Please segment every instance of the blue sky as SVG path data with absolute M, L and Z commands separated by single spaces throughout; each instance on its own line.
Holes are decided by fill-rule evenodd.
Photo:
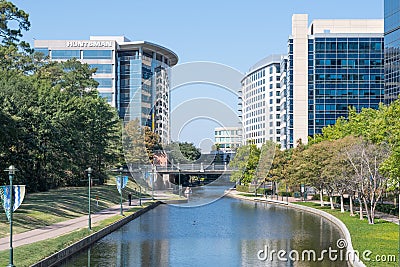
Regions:
M 63 1 L 37 0 L 33 1 L 15 0 L 12 2 L 30 14 L 31 30 L 23 35 L 26 41 L 33 43 L 33 39 L 88 39 L 90 35 L 124 35 L 133 40 L 147 40 L 169 48 L 178 54 L 181 63 L 196 61 L 211 61 L 228 65 L 244 73 L 255 63 L 270 54 L 285 53 L 287 38 L 291 31 L 291 18 L 293 13 L 308 13 L 310 19 L 363 19 L 367 18 L 378 19 L 383 18 L 383 0 L 309 0 L 219 1 L 215 0 L 189 1 L 154 1 L 116 0 L 111 1 L 101 0 L 73 0 Z M 183 87 L 171 94 L 173 107 L 183 101 L 197 97 L 210 97 L 222 100 L 235 109 L 236 104 L 234 96 L 229 97 L 218 88 L 197 90 L 192 86 Z M 197 145 L 203 138 L 213 138 L 213 126 L 205 124 L 191 126 L 200 130 L 192 131 L 187 128 L 179 139 L 183 141 L 194 141 Z

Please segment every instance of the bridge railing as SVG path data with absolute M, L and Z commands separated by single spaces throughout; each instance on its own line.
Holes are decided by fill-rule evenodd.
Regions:
M 181 171 L 182 172 L 188 171 L 188 172 L 192 171 L 196 172 L 211 171 L 233 171 L 237 168 L 233 168 L 226 164 L 175 164 L 173 165 L 164 166 L 154 165 L 129 165 L 129 170 L 132 172 L 150 172 L 154 171 L 161 172 L 166 172 L 170 171 L 175 172 Z
M 156 170 L 159 171 L 179 171 L 183 172 L 188 171 L 197 171 L 201 172 L 206 171 L 230 171 L 234 170 L 234 169 L 225 164 L 212 164 L 208 165 L 200 164 L 177 164 L 179 165 L 161 166 L 156 166 Z

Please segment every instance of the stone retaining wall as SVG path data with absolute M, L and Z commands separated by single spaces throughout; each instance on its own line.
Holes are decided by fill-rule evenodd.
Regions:
M 163 203 L 159 201 L 128 216 L 123 218 L 112 224 L 69 246 L 66 248 L 54 254 L 31 266 L 32 267 L 48 267 L 55 266 L 64 260 L 81 250 L 87 247 L 105 236 L 121 227 L 131 221 L 145 213 Z

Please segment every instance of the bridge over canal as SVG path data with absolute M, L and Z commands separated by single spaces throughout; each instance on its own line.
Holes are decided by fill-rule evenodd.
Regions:
M 206 164 L 202 163 L 198 164 L 192 163 L 194 164 L 178 164 L 166 166 L 154 165 L 129 166 L 130 173 L 136 178 L 142 178 L 150 186 L 152 186 L 154 181 L 154 190 L 173 188 L 175 185 L 190 186 L 198 186 L 205 185 L 214 181 L 223 175 L 229 175 L 237 169 L 230 167 L 227 163 L 217 164 L 218 163 Z M 137 175 L 142 175 L 141 177 Z

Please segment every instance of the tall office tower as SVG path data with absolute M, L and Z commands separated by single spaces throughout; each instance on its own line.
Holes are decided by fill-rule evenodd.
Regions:
M 144 126 L 148 126 L 159 135 L 163 144 L 169 143 L 170 139 L 170 103 L 169 86 L 170 82 L 169 71 L 171 67 L 177 64 L 178 58 L 176 54 L 170 50 L 159 45 L 145 41 L 131 41 L 123 36 L 91 36 L 89 40 L 34 40 L 35 51 L 41 52 L 52 60 L 63 61 L 74 58 L 98 70 L 92 77 L 99 83 L 98 89 L 100 96 L 105 98 L 111 105 L 117 108 L 121 118 L 126 122 L 136 119 Z
M 289 38 L 288 45 L 287 77 L 286 81 L 287 93 L 283 100 L 287 103 L 287 112 L 286 125 L 287 133 L 286 148 L 294 147 L 300 138 L 304 144 L 308 142 L 308 136 L 322 133 L 322 128 L 328 125 L 334 124 L 339 117 L 347 117 L 349 106 L 355 107 L 358 111 L 365 107 L 377 108 L 379 103 L 383 101 L 384 81 L 383 44 L 383 20 L 314 20 L 308 27 L 308 14 L 295 14 L 292 18 L 292 34 Z
M 265 58 L 254 65 L 244 77 L 241 82 L 242 84 L 242 106 L 243 142 L 256 144 L 260 148 L 267 139 L 276 142 L 280 142 L 280 72 L 281 55 L 272 55 Z
M 388 104 L 397 99 L 398 99 L 400 92 L 400 0 L 384 0 L 384 25 L 385 61 L 385 103 Z

